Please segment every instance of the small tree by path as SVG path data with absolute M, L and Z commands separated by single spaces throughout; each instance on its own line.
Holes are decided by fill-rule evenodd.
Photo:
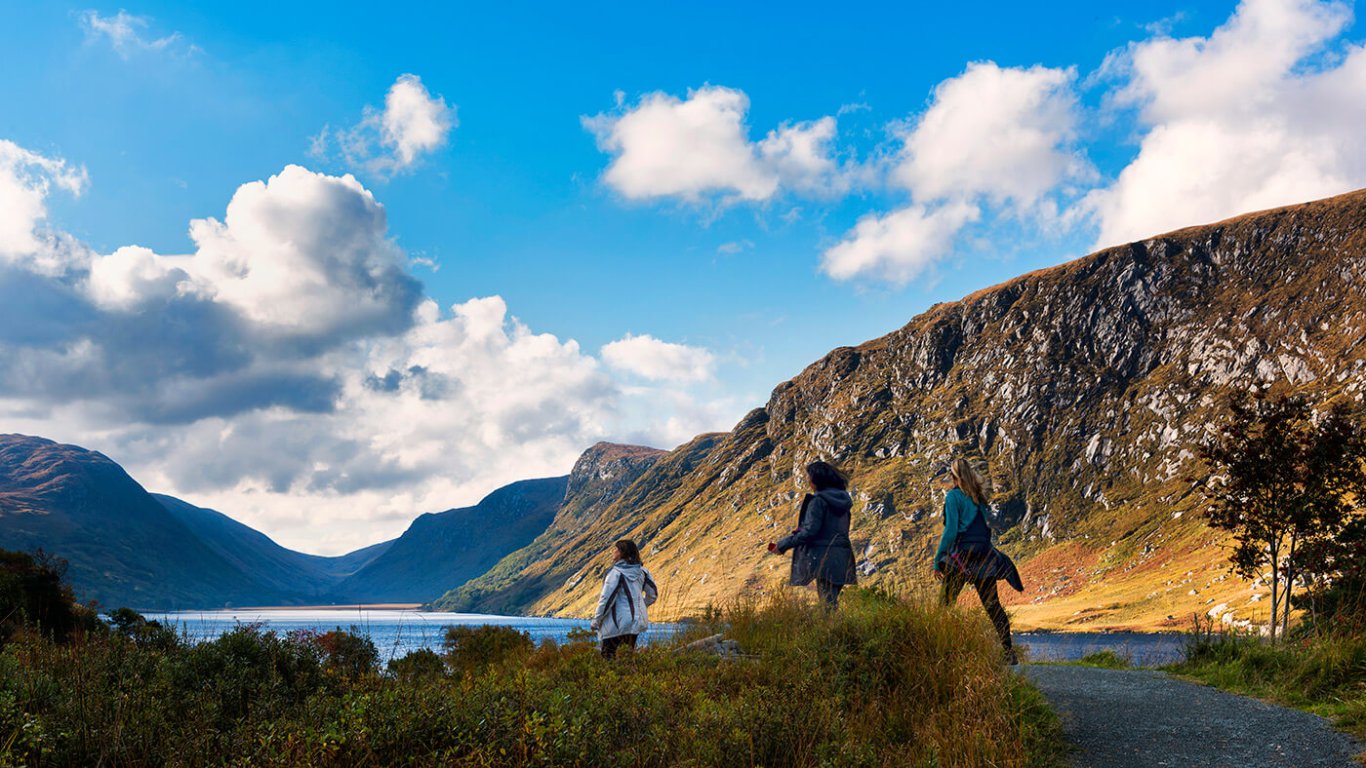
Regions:
M 1231 532 L 1236 543 L 1230 557 L 1234 572 L 1248 578 L 1267 578 L 1271 588 L 1271 640 L 1288 628 L 1293 587 L 1300 574 L 1300 548 L 1307 542 L 1330 538 L 1350 521 L 1366 468 L 1366 437 L 1343 404 L 1319 416 L 1302 397 L 1284 396 L 1276 398 L 1235 398 L 1230 402 L 1230 420 L 1201 448 L 1201 456 L 1209 472 L 1199 483 L 1211 505 L 1208 511 L 1210 525 Z

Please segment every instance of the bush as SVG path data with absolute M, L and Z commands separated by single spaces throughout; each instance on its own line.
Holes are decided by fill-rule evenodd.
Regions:
M 429 649 L 423 648 L 414 651 L 402 657 L 391 659 L 388 664 L 388 670 L 390 674 L 401 679 L 408 680 L 443 677 L 445 670 L 445 664 L 440 655 Z
M 479 626 L 468 626 L 456 625 L 447 628 L 443 643 L 445 661 L 452 672 L 457 675 L 469 672 L 476 672 L 489 666 L 525 659 L 535 649 L 529 634 L 509 627 L 493 625 Z
M 133 609 L 123 607 L 110 612 L 108 621 L 112 629 L 116 634 L 129 640 L 140 646 L 162 650 L 170 650 L 181 643 L 181 638 L 174 629 L 155 621 L 150 621 Z

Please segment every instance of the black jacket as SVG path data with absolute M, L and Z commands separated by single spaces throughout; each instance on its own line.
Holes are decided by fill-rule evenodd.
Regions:
M 791 585 L 803 586 L 818 578 L 837 584 L 849 585 L 857 583 L 854 559 L 849 533 L 851 522 L 852 498 L 845 490 L 825 489 L 814 495 L 807 495 L 803 500 L 799 516 L 799 527 L 796 532 L 779 540 L 777 546 L 779 553 L 793 550 Z

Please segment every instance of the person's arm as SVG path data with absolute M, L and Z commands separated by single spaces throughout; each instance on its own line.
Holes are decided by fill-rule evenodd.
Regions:
M 946 496 L 944 507 L 944 530 L 934 560 L 934 570 L 943 570 L 945 561 L 957 537 L 959 528 L 960 507 L 957 495 L 951 490 Z
M 645 571 L 645 577 L 644 584 L 642 589 L 643 593 L 643 599 L 646 606 L 650 606 L 656 602 L 658 598 L 658 590 L 656 585 L 648 571 Z
M 609 602 L 615 591 L 617 582 L 621 577 L 617 569 L 613 566 L 605 578 L 596 612 L 590 626 L 593 631 L 600 629 L 604 618 L 609 608 Z
M 804 544 L 815 538 L 821 528 L 824 516 L 824 502 L 817 496 L 813 496 L 806 506 L 799 529 L 792 534 L 781 539 L 777 543 L 777 551 L 781 554 L 796 546 Z

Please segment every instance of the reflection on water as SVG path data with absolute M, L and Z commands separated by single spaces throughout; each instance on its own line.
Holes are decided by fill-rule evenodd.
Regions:
M 547 637 L 563 643 L 572 629 L 588 629 L 588 620 L 504 616 L 403 610 L 358 609 L 288 609 L 189 611 L 145 614 L 147 618 L 169 624 L 184 632 L 192 641 L 212 640 L 242 624 L 260 624 L 265 629 L 284 634 L 295 630 L 330 631 L 336 629 L 353 630 L 370 638 L 376 645 L 382 660 L 401 656 L 420 648 L 440 649 L 447 626 L 504 625 L 526 632 L 536 644 Z M 672 624 L 654 624 L 642 639 L 643 643 L 672 637 L 679 627 Z
M 1140 667 L 1155 667 L 1182 661 L 1186 635 L 1176 633 L 1141 633 L 1125 632 L 1103 633 L 1061 633 L 1023 633 L 1014 635 L 1016 646 L 1028 646 L 1027 660 L 1036 661 L 1074 661 L 1093 653 L 1108 650 Z

